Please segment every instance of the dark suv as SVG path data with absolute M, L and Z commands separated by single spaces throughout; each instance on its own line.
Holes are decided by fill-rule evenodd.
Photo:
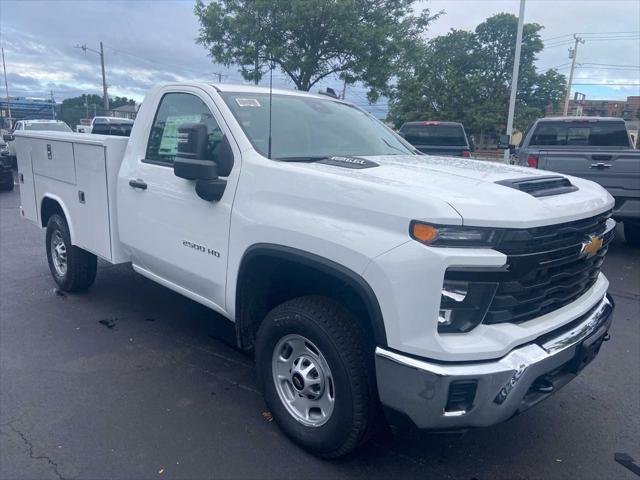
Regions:
M 404 122 L 398 133 L 419 150 L 424 153 L 435 155 L 465 157 L 470 157 L 473 150 L 473 145 L 469 141 L 462 124 L 455 122 L 427 121 Z

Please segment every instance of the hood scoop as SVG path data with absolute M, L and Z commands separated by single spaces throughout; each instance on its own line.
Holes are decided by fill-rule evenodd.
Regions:
M 560 176 L 537 176 L 532 177 L 516 179 L 497 181 L 495 183 L 527 193 L 532 196 L 537 197 L 551 196 L 573 192 L 579 188 L 572 184 L 568 178 Z
M 363 169 L 377 167 L 379 166 L 379 164 L 370 160 L 364 158 L 358 157 L 352 157 L 334 156 L 315 162 L 317 163 L 331 165 L 345 168 L 354 169 Z

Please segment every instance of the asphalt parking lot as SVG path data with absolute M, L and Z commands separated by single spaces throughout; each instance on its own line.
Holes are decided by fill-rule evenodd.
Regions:
M 381 435 L 362 453 L 333 463 L 316 459 L 288 441 L 267 414 L 253 375 L 252 361 L 229 346 L 229 324 L 205 308 L 135 274 L 129 266 L 100 265 L 96 284 L 87 294 L 58 295 L 46 263 L 43 231 L 19 218 L 19 191 L 0 193 L 0 479 L 5 479 L 300 478 L 432 478 L 475 479 L 638 478 L 614 460 L 614 452 L 624 452 L 640 461 L 640 250 L 632 250 L 617 238 L 604 265 L 617 306 L 611 337 L 597 360 L 553 398 L 500 426 L 467 432 L 464 436 L 421 435 Z

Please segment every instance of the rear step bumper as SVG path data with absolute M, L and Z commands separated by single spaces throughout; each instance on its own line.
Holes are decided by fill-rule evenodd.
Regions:
M 386 410 L 397 418 L 409 419 L 411 424 L 421 429 L 452 430 L 492 425 L 504 421 L 547 398 L 575 377 L 598 353 L 602 342 L 608 339 L 608 332 L 614 308 L 613 300 L 608 294 L 590 312 L 566 326 L 542 337 L 534 342 L 515 349 L 501 359 L 493 361 L 444 363 L 418 359 L 377 347 L 375 359 L 379 397 Z

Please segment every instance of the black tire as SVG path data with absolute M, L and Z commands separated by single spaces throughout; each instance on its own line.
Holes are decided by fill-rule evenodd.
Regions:
M 326 297 L 308 296 L 294 299 L 278 306 L 270 312 L 260 326 L 256 340 L 255 357 L 259 378 L 266 403 L 280 428 L 294 441 L 309 451 L 324 458 L 336 458 L 350 453 L 368 441 L 376 427 L 380 416 L 375 380 L 373 347 L 364 330 L 342 305 Z M 323 355 L 331 371 L 335 394 L 334 407 L 329 419 L 322 426 L 308 426 L 303 424 L 288 411 L 279 396 L 273 376 L 272 360 L 277 343 L 286 336 L 294 334 L 302 336 L 310 340 Z
M 66 221 L 64 217 L 58 214 L 54 214 L 48 220 L 46 232 L 46 248 L 49 267 L 52 275 L 60 290 L 67 292 L 75 292 L 85 290 L 93 284 L 95 280 L 97 271 L 97 257 L 94 255 L 82 249 L 71 244 L 69 229 Z M 54 264 L 54 256 L 52 246 L 52 237 L 58 234 L 61 236 L 62 242 L 66 251 L 66 270 L 62 273 L 58 270 Z
M 624 222 L 624 233 L 626 242 L 630 245 L 636 247 L 640 247 L 640 223 L 630 222 Z

